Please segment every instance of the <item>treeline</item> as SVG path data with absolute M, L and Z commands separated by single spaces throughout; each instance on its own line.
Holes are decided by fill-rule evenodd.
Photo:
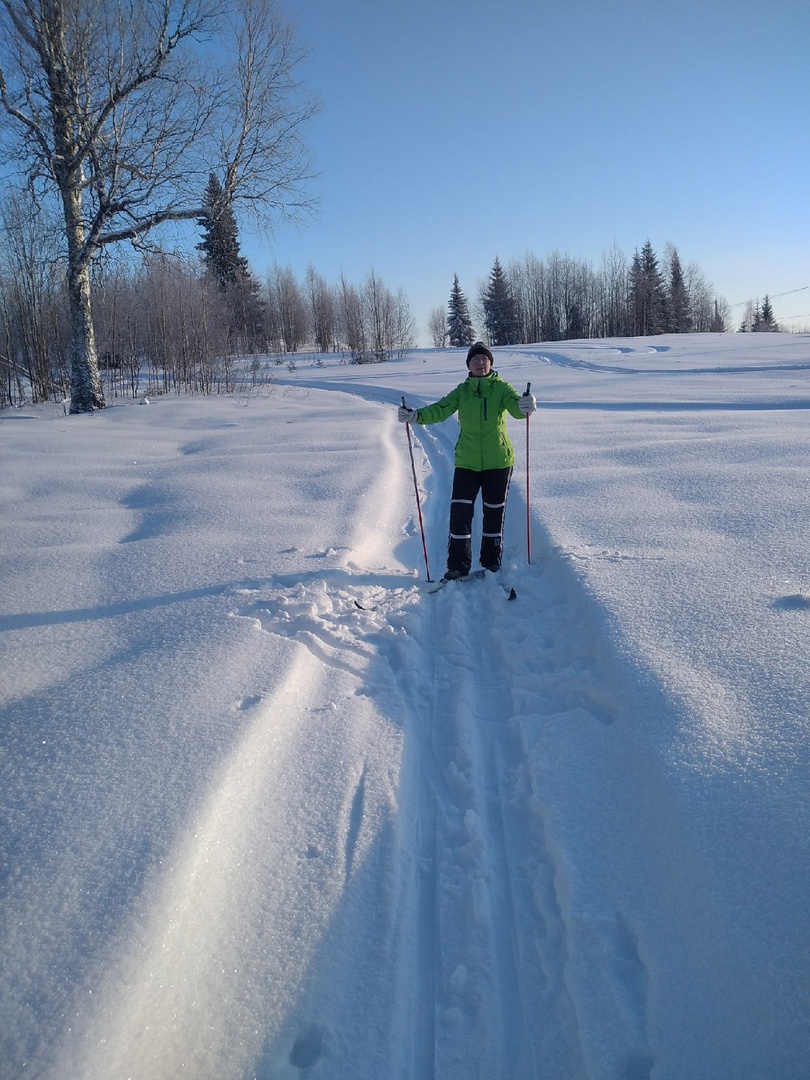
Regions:
M 763 301 L 749 301 L 745 306 L 745 312 L 738 332 L 779 332 L 781 328 L 775 319 L 772 304 L 767 293 Z
M 522 344 L 535 342 L 699 332 L 721 332 L 727 329 L 729 310 L 726 301 L 718 297 L 695 263 L 684 266 L 674 245 L 668 245 L 661 260 L 649 240 L 629 259 L 616 245 L 604 255 L 599 266 L 555 252 L 543 259 L 529 253 L 504 265 L 496 258 L 487 281 L 480 286 L 473 314 L 456 276 L 445 313 L 440 307 L 431 314 L 430 333 L 435 346 L 468 344 L 482 334 L 493 345 Z
M 306 344 L 326 353 L 339 353 L 348 362 L 361 363 L 385 361 L 415 346 L 417 328 L 403 291 L 393 292 L 373 270 L 360 285 L 345 280 L 330 284 L 311 267 L 301 282 L 289 268 L 275 266 L 261 282 L 247 272 L 234 282 L 219 282 L 200 258 L 152 253 L 132 265 L 104 262 L 93 268 L 93 315 L 99 367 L 106 397 L 136 396 L 147 388 L 154 392 L 230 393 L 258 377 L 263 357 L 274 356 L 278 364 Z M 70 323 L 63 263 L 22 217 L 14 230 L 5 229 L 0 242 L 0 405 L 61 401 L 68 397 L 70 381 Z M 236 364 L 245 357 L 254 357 L 254 364 Z
M 402 354 L 416 344 L 417 328 L 404 291 L 393 292 L 372 269 L 360 285 L 345 280 L 330 283 L 311 266 L 300 281 L 289 267 L 274 265 L 262 281 L 255 277 L 240 252 L 236 223 L 227 208 L 198 222 L 202 238 L 195 255 L 143 254 L 131 263 L 99 258 L 93 266 L 93 318 L 100 373 L 106 397 L 135 396 L 147 389 L 156 392 L 230 393 L 258 380 L 269 355 L 279 364 L 304 347 L 338 355 L 352 363 L 381 362 Z M 488 279 L 480 285 L 472 313 L 456 276 L 447 306 L 431 312 L 429 330 L 434 346 L 465 346 L 482 337 L 494 345 L 691 332 L 721 332 L 728 329 L 729 310 L 694 263 L 683 266 L 677 249 L 669 244 L 660 260 L 649 241 L 629 259 L 614 245 L 598 266 L 556 252 L 542 259 L 530 253 L 503 266 L 496 257 Z M 70 313 L 58 233 L 48 231 L 18 196 L 3 202 L 0 238 L 0 405 L 67 400 L 70 384 Z M 741 329 L 776 329 L 768 297 L 748 313 Z M 209 191 L 209 205 L 217 205 L 216 191 Z M 236 362 L 252 356 L 252 364 Z

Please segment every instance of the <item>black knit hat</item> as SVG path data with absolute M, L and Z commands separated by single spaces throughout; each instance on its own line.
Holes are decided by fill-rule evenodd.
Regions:
M 466 363 L 468 367 L 472 358 L 476 355 L 481 354 L 487 356 L 491 363 L 494 367 L 494 358 L 490 349 L 482 342 L 478 341 L 471 346 L 466 357 Z

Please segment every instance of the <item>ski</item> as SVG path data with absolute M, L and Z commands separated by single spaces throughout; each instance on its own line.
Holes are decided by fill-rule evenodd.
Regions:
M 430 595 L 439 592 L 446 586 L 450 584 L 465 583 L 485 578 L 490 572 L 482 569 L 473 571 L 468 574 L 458 578 L 447 579 L 443 578 L 439 581 L 430 583 L 431 587 L 426 590 Z M 509 601 L 517 599 L 517 595 L 516 590 L 500 581 L 496 582 L 506 595 Z

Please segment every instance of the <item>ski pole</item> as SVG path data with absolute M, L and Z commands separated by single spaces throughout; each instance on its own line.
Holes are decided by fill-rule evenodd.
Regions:
M 530 464 L 529 441 L 529 428 L 530 414 L 526 414 L 526 503 L 527 545 L 527 562 L 531 565 L 531 529 L 530 506 Z M 529 381 L 526 388 L 526 394 L 531 393 L 531 384 Z
M 410 423 L 406 423 L 406 427 L 409 449 L 418 513 L 426 572 L 426 580 L 431 583 L 432 580 L 429 568 L 428 556 L 423 518 L 416 474 Z M 407 408 L 404 394 L 401 399 L 403 407 Z

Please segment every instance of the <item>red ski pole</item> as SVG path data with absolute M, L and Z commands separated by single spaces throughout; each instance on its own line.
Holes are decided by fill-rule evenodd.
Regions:
M 406 427 L 409 449 L 418 513 L 426 572 L 426 580 L 431 583 L 432 580 L 430 574 L 424 525 L 415 467 L 413 448 L 410 423 L 406 423 Z M 404 394 L 401 399 L 403 407 L 407 408 Z
M 527 562 L 531 565 L 531 529 L 530 506 L 530 469 L 529 436 L 529 428 L 530 414 L 526 414 L 526 513 L 527 535 Z M 526 388 L 526 394 L 531 393 L 531 385 L 529 381 Z

